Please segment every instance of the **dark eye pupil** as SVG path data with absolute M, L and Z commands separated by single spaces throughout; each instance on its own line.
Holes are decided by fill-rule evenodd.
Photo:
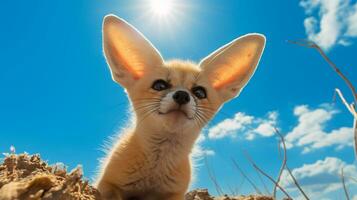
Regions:
M 192 89 L 192 90 L 195 96 L 200 99 L 203 99 L 207 97 L 206 92 L 206 91 L 203 87 L 199 86 Z
M 168 83 L 165 81 L 161 79 L 159 80 L 157 80 L 153 83 L 152 88 L 153 89 L 159 91 L 161 91 L 169 88 L 170 87 L 169 83 Z

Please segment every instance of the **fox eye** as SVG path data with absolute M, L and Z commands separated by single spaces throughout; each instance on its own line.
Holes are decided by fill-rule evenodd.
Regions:
M 195 96 L 199 99 L 203 99 L 208 97 L 207 96 L 205 88 L 201 87 L 203 86 L 198 86 L 193 88 L 192 87 L 192 91 Z
M 152 84 L 152 89 L 157 90 L 155 91 L 160 91 L 165 90 L 171 87 L 171 85 L 167 82 L 161 79 L 154 81 L 153 86 Z

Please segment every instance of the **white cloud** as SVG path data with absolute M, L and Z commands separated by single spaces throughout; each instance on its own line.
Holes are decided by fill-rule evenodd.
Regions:
M 353 136 L 351 127 L 340 127 L 330 130 L 326 130 L 326 127 L 338 111 L 332 108 L 332 106 L 328 104 L 323 104 L 315 109 L 311 109 L 306 105 L 300 105 L 295 107 L 293 113 L 297 117 L 298 122 L 286 135 L 286 144 L 288 149 L 295 147 L 299 147 L 302 148 L 302 153 L 308 153 L 317 149 L 328 147 L 334 147 L 337 151 L 345 147 L 353 145 Z M 234 117 L 225 119 L 219 123 L 208 129 L 208 135 L 209 139 L 235 138 L 239 135 L 247 140 L 253 140 L 257 137 L 270 137 L 275 135 L 275 127 L 277 127 L 278 116 L 278 112 L 273 111 L 267 113 L 264 118 L 252 116 L 241 112 L 236 113 Z
M 256 133 L 264 137 L 269 137 L 274 135 L 275 131 L 275 129 L 274 129 L 276 126 L 278 114 L 277 112 L 269 112 L 268 115 L 268 119 L 264 120 L 259 120 L 256 122 L 261 123 L 251 132 Z
M 237 132 L 245 130 L 247 126 L 252 124 L 255 117 L 244 114 L 246 113 L 237 112 L 239 113 L 235 114 L 234 118 L 230 118 L 226 119 L 215 126 L 209 129 L 208 134 L 209 138 L 212 139 L 218 139 L 226 137 L 235 137 L 237 133 Z
M 309 39 L 314 41 L 326 50 L 331 48 L 337 44 L 343 45 L 347 45 L 351 44 L 349 40 L 354 37 L 357 37 L 357 3 L 353 4 L 350 0 L 300 0 L 300 6 L 303 7 L 307 16 L 304 21 L 305 30 L 307 35 Z
M 357 37 L 357 3 L 356 3 L 349 16 L 347 19 L 347 22 L 349 25 L 347 29 L 347 33 L 346 34 L 351 37 Z
M 202 133 L 201 133 L 196 141 L 195 145 L 192 151 L 192 156 L 195 158 L 201 158 L 203 156 L 213 156 L 215 155 L 215 151 L 211 149 L 205 148 L 202 145 L 202 143 L 206 140 L 206 136 Z
M 335 146 L 336 148 L 340 149 L 347 146 L 352 146 L 353 136 L 352 132 L 352 128 L 348 127 L 341 127 L 337 129 L 332 130 L 328 132 L 324 130 L 327 124 L 337 112 L 337 111 L 328 106 L 324 105 L 318 108 L 310 110 L 307 105 L 301 105 L 294 108 L 294 114 L 298 119 L 298 123 L 286 136 L 286 140 L 287 148 L 290 148 L 298 146 L 303 148 L 303 153 L 307 153 L 313 150 L 325 147 Z
M 323 160 L 319 160 L 314 163 L 310 164 L 305 164 L 298 168 L 293 169 L 292 173 L 307 194 L 311 199 L 328 199 L 327 197 L 329 193 L 334 192 L 341 189 L 342 184 L 340 179 L 341 169 L 343 168 L 346 179 L 346 183 L 352 189 L 356 187 L 352 185 L 352 182 L 347 177 L 357 177 L 357 167 L 353 164 L 348 164 L 341 160 L 337 158 L 333 157 L 327 157 Z M 285 188 L 292 189 L 296 189 L 295 185 L 293 184 L 292 180 L 287 171 L 284 171 L 282 177 L 280 184 Z
M 242 134 L 247 140 L 252 140 L 258 135 L 264 137 L 269 137 L 274 135 L 274 127 L 276 126 L 277 122 L 278 113 L 274 111 L 269 112 L 265 118 L 259 118 L 252 116 L 246 114 L 241 112 L 236 113 L 234 117 L 226 119 L 216 125 L 212 127 L 208 130 L 208 137 L 211 139 L 219 139 L 227 137 L 235 138 L 238 134 Z

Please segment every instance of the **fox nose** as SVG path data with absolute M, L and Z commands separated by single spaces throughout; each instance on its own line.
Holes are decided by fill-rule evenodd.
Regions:
M 178 104 L 181 105 L 187 104 L 190 100 L 190 97 L 188 93 L 184 91 L 177 91 L 173 96 L 174 101 Z

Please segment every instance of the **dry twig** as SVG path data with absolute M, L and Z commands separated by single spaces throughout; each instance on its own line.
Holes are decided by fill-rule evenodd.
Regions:
M 252 164 L 253 167 L 257 170 L 263 175 L 266 177 L 272 182 L 284 193 L 287 198 L 292 200 L 291 196 L 287 193 L 285 189 L 279 185 L 279 183 L 274 180 L 271 176 L 261 169 L 257 165 L 252 159 L 246 151 L 243 152 L 248 161 Z
M 356 183 L 357 183 L 357 179 L 351 176 L 344 176 L 351 180 L 355 182 Z
M 302 195 L 303 195 L 306 200 L 309 200 L 309 198 L 303 190 L 302 188 L 295 177 L 292 173 L 292 172 L 288 166 L 286 166 L 286 169 L 291 177 L 295 185 L 298 189 Z
M 279 183 L 283 172 L 285 168 L 287 161 L 287 157 L 286 152 L 285 143 L 284 141 L 284 146 L 283 151 L 284 149 L 283 157 L 283 161 L 277 178 L 276 182 Z M 281 138 L 282 142 L 284 140 L 282 135 L 280 133 L 278 129 L 277 128 L 273 128 L 275 129 L 275 133 L 279 135 L 282 139 Z M 276 197 L 277 185 L 275 184 L 273 191 L 273 195 L 275 199 Z M 280 148 L 280 145 L 279 146 Z
M 268 189 L 267 185 L 265 183 L 262 176 L 259 172 L 260 171 L 255 170 L 259 179 L 263 186 L 266 193 L 267 194 L 270 196 L 271 196 L 271 194 Z
M 238 186 L 236 187 L 235 192 L 237 194 L 239 194 L 242 187 L 245 182 L 245 178 L 243 176 L 243 178 Z
M 306 200 L 309 200 L 309 198 L 303 190 L 302 188 L 295 177 L 292 172 L 287 165 L 287 155 L 285 139 L 284 137 L 277 128 L 273 128 L 275 129 L 275 133 L 279 136 L 282 144 L 283 144 L 284 158 L 285 162 L 284 166 L 286 170 L 287 170 L 295 185 L 303 196 L 304 196 Z M 279 149 L 279 153 L 280 151 L 280 142 L 278 147 Z M 278 181 L 277 181 L 278 183 L 280 182 Z M 278 180 L 280 180 L 279 178 Z
M 357 112 L 356 112 L 354 104 L 348 104 L 348 103 L 344 97 L 341 91 L 339 90 L 341 89 L 336 88 L 335 91 L 338 95 L 340 98 L 342 102 L 348 110 L 353 116 L 353 117 L 357 119 Z
M 233 164 L 244 178 L 248 181 L 258 194 L 262 194 L 262 193 L 259 189 L 254 183 L 244 172 L 240 167 L 236 161 L 232 158 L 232 162 Z
M 231 186 L 231 185 L 227 183 L 227 188 L 229 189 L 230 193 L 230 195 L 235 196 L 237 195 L 235 191 Z
M 347 86 L 350 90 L 354 100 L 353 103 L 349 104 L 347 102 L 343 96 L 341 91 L 339 89 L 335 89 L 344 104 L 346 107 L 350 112 L 354 118 L 353 130 L 354 136 L 354 144 L 355 156 L 357 160 L 357 115 L 355 107 L 356 104 L 357 106 L 357 92 L 351 81 L 344 75 L 341 71 L 331 60 L 319 46 L 315 43 L 311 41 L 307 40 L 299 40 L 297 41 L 287 41 L 290 42 L 290 43 L 305 47 L 310 48 L 316 49 L 323 58 L 329 65 L 343 80 L 346 84 Z
M 350 197 L 346 186 L 344 174 L 343 167 L 341 170 L 341 178 L 342 184 L 346 198 L 346 200 L 350 200 Z
M 208 173 L 210 179 L 213 183 L 217 192 L 219 195 L 223 195 L 224 193 L 218 182 L 214 173 L 214 172 L 210 169 L 209 164 L 206 156 L 205 159 L 205 163 Z

